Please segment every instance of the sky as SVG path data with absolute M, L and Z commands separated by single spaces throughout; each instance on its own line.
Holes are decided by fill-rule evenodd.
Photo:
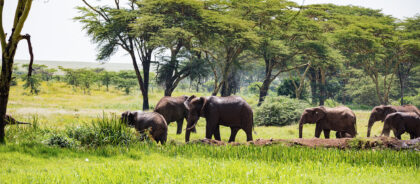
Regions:
M 72 19 L 79 14 L 75 7 L 84 5 L 81 0 L 34 0 L 31 11 L 23 29 L 22 34 L 29 33 L 31 36 L 35 60 L 70 61 L 99 62 L 95 60 L 97 51 L 96 46 L 90 39 L 82 28 L 81 24 Z M 315 4 L 331 3 L 339 5 L 354 5 L 366 7 L 374 9 L 381 9 L 385 14 L 393 16 L 400 19 L 413 16 L 420 13 L 420 0 L 305 0 L 304 5 Z M 10 34 L 13 18 L 17 0 L 6 0 L 3 14 L 4 30 Z M 18 50 L 15 59 L 20 60 L 28 60 L 29 56 L 26 42 L 20 42 Z M 119 51 L 111 58 L 109 62 L 118 63 L 128 63 L 132 61 L 123 51 Z M 103 0 L 99 2 L 103 4 L 114 2 L 110 0 Z M 98 0 L 86 0 L 93 4 L 98 4 Z M 292 0 L 302 5 L 303 0 Z

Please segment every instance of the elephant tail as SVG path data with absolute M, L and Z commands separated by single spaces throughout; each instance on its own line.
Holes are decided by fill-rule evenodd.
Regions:
M 353 124 L 355 131 L 355 136 L 358 135 L 357 126 L 357 122 L 356 124 L 357 120 L 356 116 L 354 116 L 354 120 Z
M 251 113 L 251 119 L 252 125 L 252 129 L 255 135 L 259 135 L 258 134 L 255 130 L 255 126 L 254 121 L 253 113 Z

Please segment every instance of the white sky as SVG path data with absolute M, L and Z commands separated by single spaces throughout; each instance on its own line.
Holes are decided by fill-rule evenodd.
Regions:
M 31 34 L 35 60 L 72 61 L 78 61 L 95 62 L 96 48 L 95 44 L 91 43 L 85 32 L 81 30 L 81 24 L 72 20 L 78 13 L 75 7 L 83 4 L 81 0 L 34 0 L 32 9 L 21 34 L 27 33 Z M 384 13 L 402 19 L 406 17 L 411 17 L 416 14 L 420 14 L 420 0 L 327 0 L 305 0 L 305 4 L 333 3 L 339 5 L 354 5 L 383 10 Z M 3 15 L 4 28 L 6 32 L 10 34 L 13 18 L 17 0 L 6 0 Z M 21 60 L 25 60 L 29 59 L 26 42 L 20 42 L 18 50 L 15 59 Z M 122 51 L 111 58 L 111 62 L 131 62 L 130 58 Z M 88 0 L 94 5 L 99 0 Z M 101 0 L 105 3 L 111 3 L 114 1 L 108 0 Z M 292 0 L 300 4 L 303 0 Z

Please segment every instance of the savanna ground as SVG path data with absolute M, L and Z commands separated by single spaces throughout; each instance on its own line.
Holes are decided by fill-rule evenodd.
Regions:
M 310 148 L 295 146 L 274 145 L 268 146 L 212 146 L 197 144 L 183 144 L 185 134 L 176 135 L 176 124 L 171 122 L 168 134 L 168 144 L 163 146 L 150 143 L 138 143 L 127 146 L 103 146 L 95 148 L 62 148 L 47 145 L 42 141 L 45 137 L 30 136 L 33 127 L 11 126 L 7 128 L 7 145 L 0 147 L 0 183 L 166 183 L 418 183 L 420 179 L 420 152 L 404 150 L 400 151 L 388 150 L 361 150 L 351 149 L 343 150 L 332 148 Z M 139 94 L 126 95 L 112 88 L 110 92 L 93 89 L 88 95 L 78 90 L 74 90 L 63 83 L 53 82 L 49 83 L 43 82 L 42 93 L 36 96 L 25 95 L 21 84 L 12 88 L 8 113 L 20 120 L 31 122 L 36 116 L 39 128 L 51 129 L 58 132 L 63 131 L 68 127 L 83 125 L 105 114 L 114 113 L 118 115 L 126 110 L 135 110 L 142 106 Z M 255 127 L 254 139 L 290 139 L 299 137 L 297 125 L 283 127 Z M 369 112 L 356 110 L 359 137 L 365 137 Z M 191 140 L 204 139 L 205 123 L 202 118 L 198 123 L 197 134 L 192 134 Z M 162 96 L 162 91 L 155 90 L 150 92 L 150 103 L 152 108 Z M 314 125 L 304 125 L 304 138 L 312 138 L 314 134 Z M 222 126 L 221 131 L 222 140 L 227 141 L 231 130 Z M 257 96 L 246 95 L 244 98 L 255 108 L 257 101 Z M 373 135 L 379 135 L 383 124 L 377 121 L 372 130 Z M 198 96 L 209 94 L 176 91 L 173 96 L 194 94 Z M 245 132 L 239 131 L 237 138 L 237 142 L 245 142 Z M 408 139 L 408 135 L 404 135 L 402 139 Z

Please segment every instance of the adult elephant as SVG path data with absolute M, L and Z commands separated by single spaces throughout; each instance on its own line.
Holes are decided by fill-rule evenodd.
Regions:
M 381 136 L 382 135 L 389 136 L 390 132 L 390 130 L 392 130 L 396 138 L 400 139 L 401 141 L 401 135 L 407 131 L 410 135 L 410 139 L 414 139 L 420 137 L 420 114 L 419 114 L 412 112 L 395 112 L 397 113 L 392 113 L 387 116 L 384 121 L 384 125 Z
M 143 132 L 146 130 L 150 130 L 150 134 L 157 143 L 165 144 L 165 143 L 167 139 L 167 131 L 168 129 L 167 124 L 164 118 L 161 114 L 154 112 L 146 112 L 136 111 L 130 112 L 132 111 L 127 111 L 121 114 L 121 121 L 126 123 L 128 125 L 133 127 L 139 132 Z
M 188 96 L 182 95 L 184 96 L 174 97 L 164 97 L 160 99 L 155 108 L 154 111 L 162 115 L 165 119 L 168 125 L 172 122 L 176 121 L 177 123 L 177 134 L 181 134 L 182 132 L 183 121 L 187 119 L 188 111 L 184 104 L 184 103 L 188 98 Z M 196 132 L 195 128 L 191 131 Z
M 333 108 L 328 108 L 321 106 L 318 107 L 310 108 L 305 109 L 300 119 L 299 124 L 299 138 L 303 138 L 302 137 L 303 124 L 308 123 L 316 123 L 315 133 L 315 137 L 319 138 L 322 131 L 324 131 L 324 136 L 328 139 L 330 135 L 331 130 L 337 131 L 336 135 L 337 138 L 350 137 L 355 137 L 357 133 L 356 122 L 356 117 L 352 110 L 347 107 L 342 106 Z
M 372 110 L 368 123 L 367 137 L 370 137 L 372 127 L 376 121 L 381 121 L 383 122 L 385 120 L 386 116 L 392 113 L 399 112 L 415 112 L 420 113 L 419 109 L 415 106 L 411 105 L 395 106 L 391 105 L 381 105 L 379 106 L 375 106 Z
M 191 129 L 195 127 L 200 117 L 206 118 L 206 138 L 210 140 L 214 134 L 215 139 L 221 141 L 219 125 L 227 126 L 231 128 L 231 135 L 228 142 L 234 142 L 237 132 L 241 129 L 245 131 L 247 137 L 247 141 L 252 141 L 253 116 L 253 112 L 250 106 L 243 98 L 235 96 L 223 97 L 218 97 L 214 96 L 208 97 L 201 97 L 199 98 L 193 95 L 184 103 L 189 112 L 185 137 L 185 141 L 189 143 L 189 140 Z

